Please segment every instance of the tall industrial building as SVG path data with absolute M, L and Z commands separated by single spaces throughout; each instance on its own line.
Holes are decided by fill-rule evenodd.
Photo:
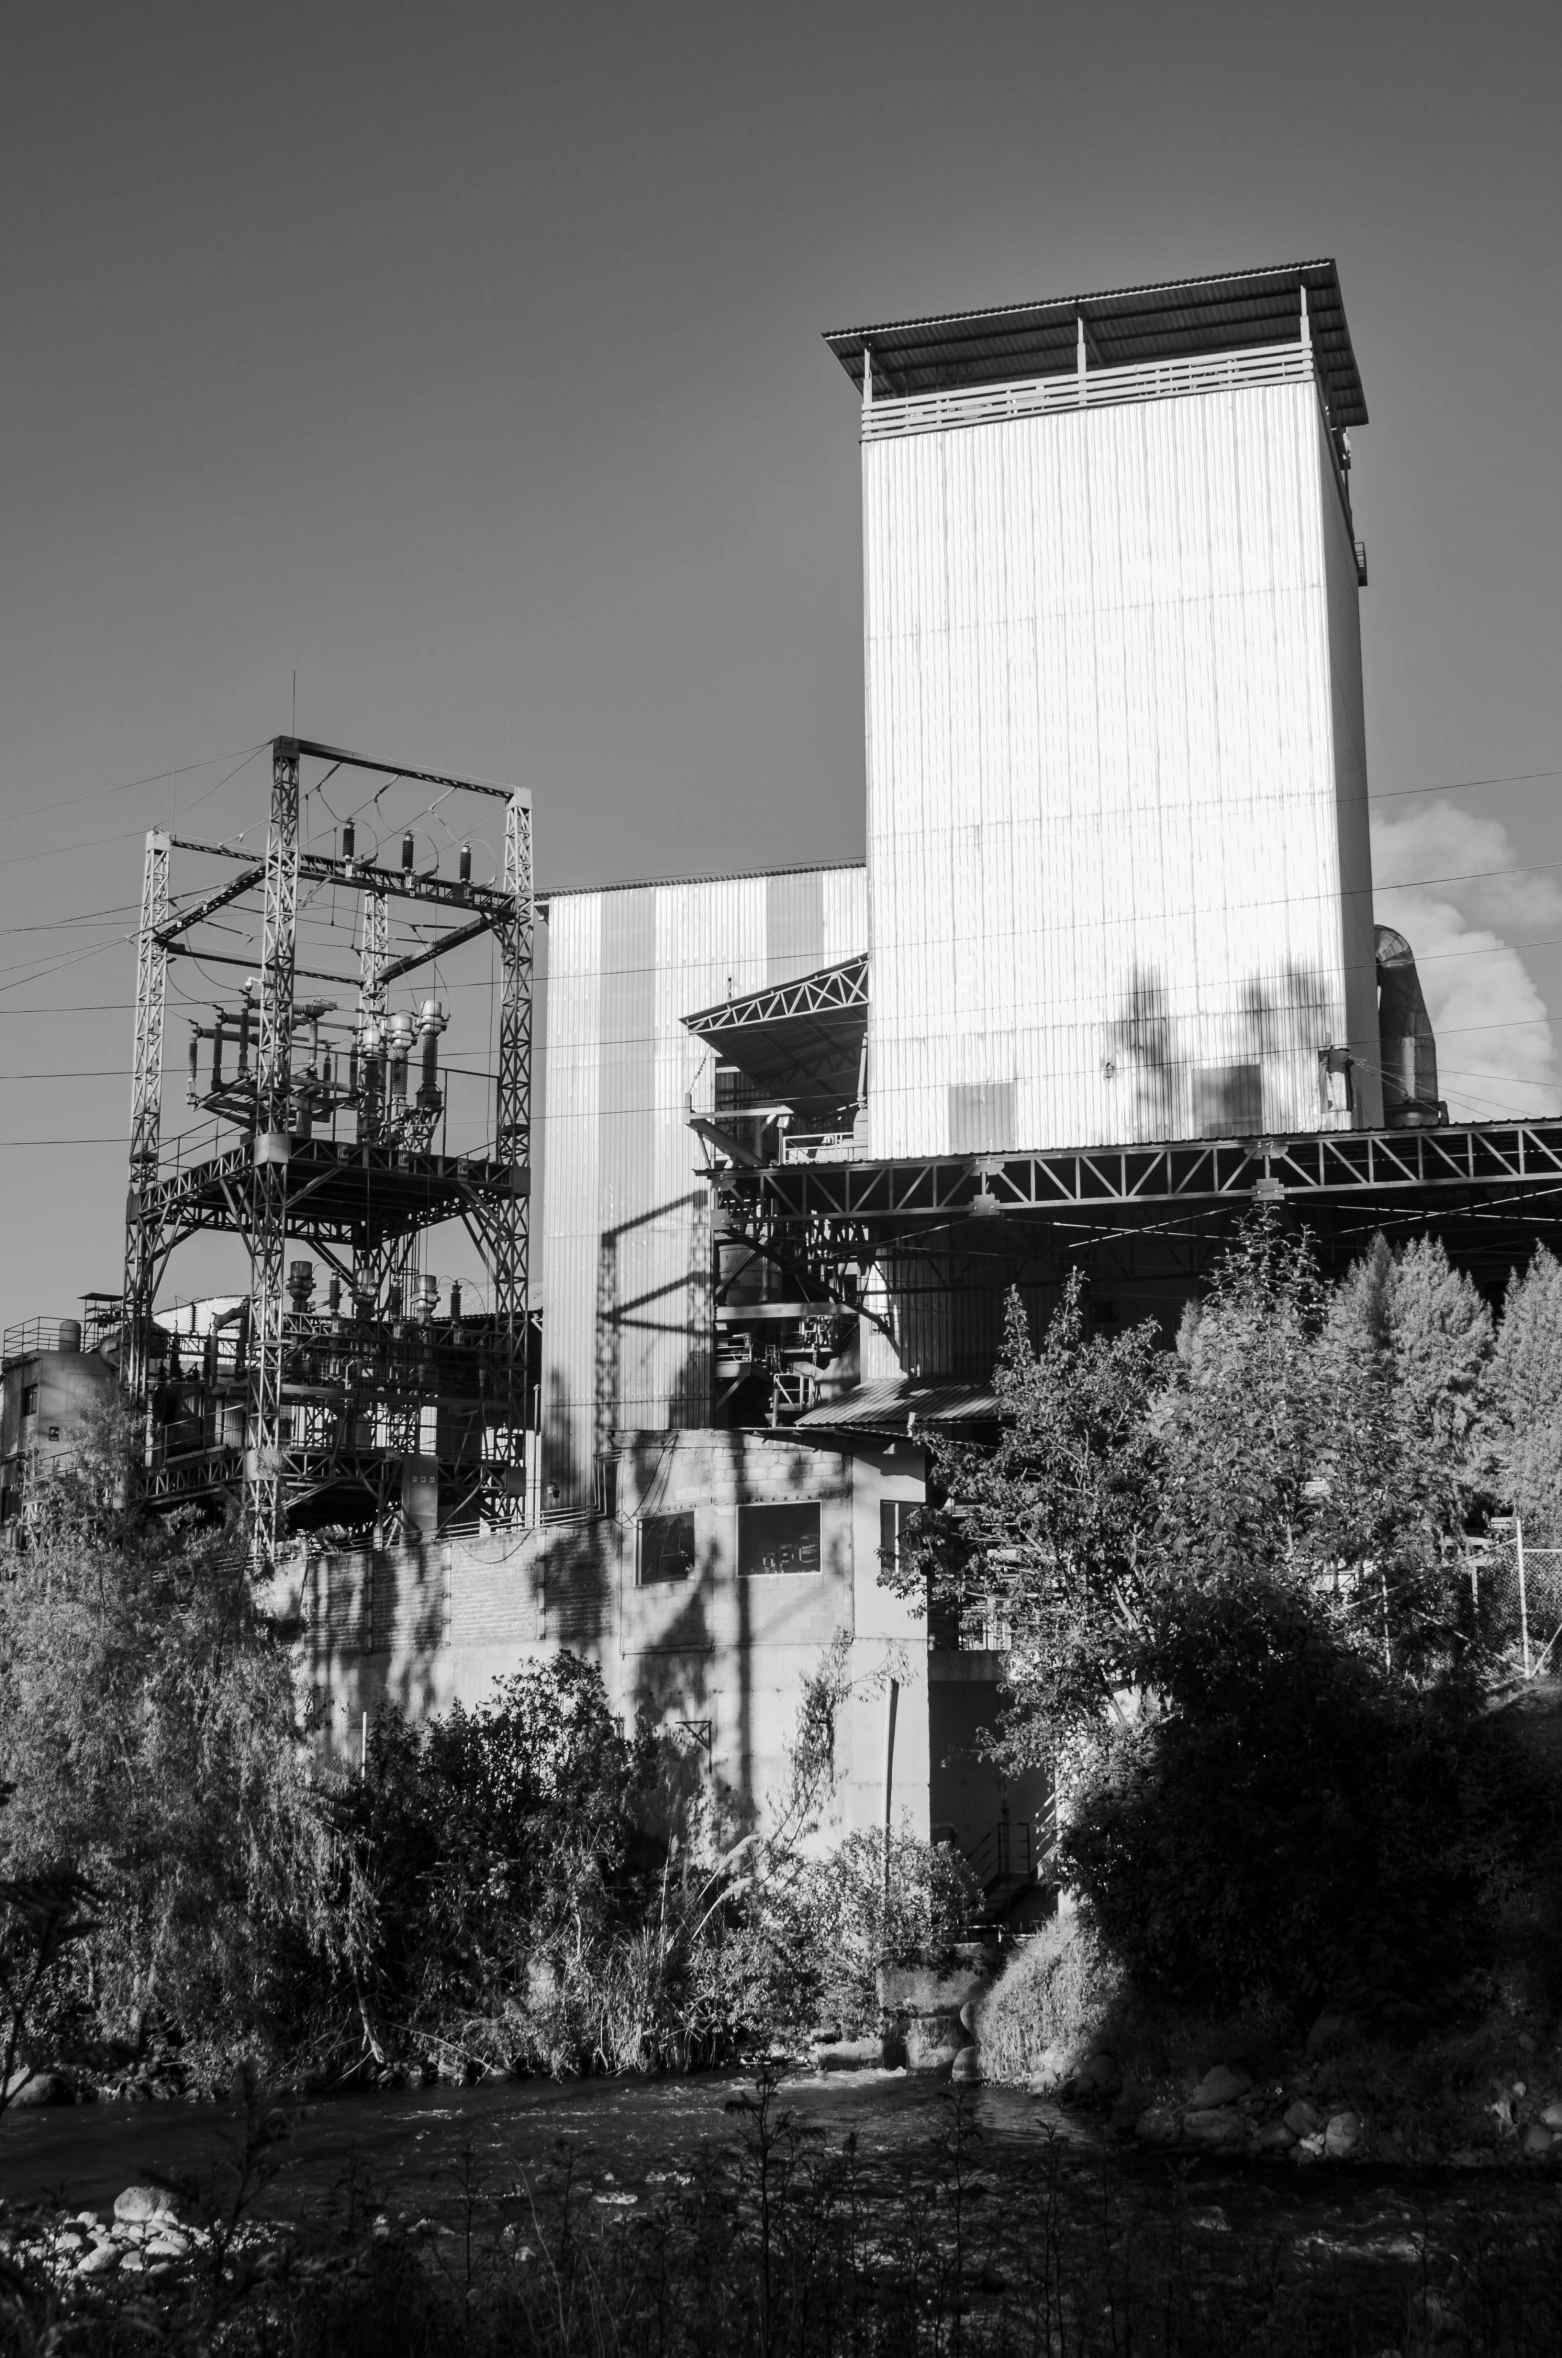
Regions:
M 1349 508 L 1349 430 L 1367 417 L 1333 265 L 1319 263 L 835 334 L 828 340 L 861 388 L 871 959 L 867 1140 L 876 1157 L 1375 1125 L 1381 1117 L 1359 628 L 1360 558 Z
M 804 1672 L 837 1640 L 852 1683 L 838 1728 L 838 1826 L 896 1815 L 1015 1864 L 1044 1790 L 1003 1784 L 975 1741 L 998 1710 L 1006 1633 L 993 1616 L 933 1632 L 878 1578 L 926 1484 L 926 1435 L 992 1433 L 991 1367 L 1012 1291 L 1038 1329 L 1077 1269 L 1100 1330 L 1155 1315 L 1169 1332 L 1237 1217 L 1262 1202 L 1307 1222 L 1328 1265 L 1428 1226 L 1494 1291 L 1562 1199 L 1562 1123 L 1449 1125 L 1411 945 L 1373 922 L 1349 433 L 1367 415 L 1333 264 L 1322 262 L 831 334 L 862 401 L 868 861 L 547 893 L 531 896 L 529 808 L 506 794 L 505 853 L 480 848 L 493 789 L 279 740 L 265 862 L 220 845 L 177 848 L 239 863 L 226 884 L 170 902 L 163 837 L 149 847 L 125 1305 L 96 1304 L 86 1355 L 33 1327 L 6 1338 L 4 1509 L 17 1522 L 60 1401 L 119 1360 L 146 1408 L 151 1491 L 242 1509 L 303 1611 L 311 1672 L 342 1741 L 384 1695 L 415 1711 L 479 1697 L 525 1655 L 564 1643 L 596 1658 L 624 1713 L 648 1711 L 745 1810 L 777 1788 Z M 188 1092 L 205 1125 L 174 1138 L 161 1123 L 161 980 L 169 956 L 246 966 L 196 926 L 252 908 L 263 957 L 202 1031 Z M 198 1226 L 249 1237 L 256 1278 L 242 1300 L 177 1307 L 157 1291 L 170 1252 Z M 452 1292 L 437 1237 L 459 1219 L 483 1248 L 482 1298 Z M 500 948 L 495 1058 L 484 1049 L 485 988 L 452 962 L 486 933 Z

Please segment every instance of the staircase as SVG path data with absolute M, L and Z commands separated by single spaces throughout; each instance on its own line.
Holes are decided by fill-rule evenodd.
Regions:
M 1021 1895 L 1035 1886 L 1057 1849 L 1060 1836 L 1055 1798 L 1036 1821 L 1012 1818 L 1005 1805 L 996 1824 L 965 1854 L 982 1888 L 976 1923 L 986 1931 L 1002 1924 Z

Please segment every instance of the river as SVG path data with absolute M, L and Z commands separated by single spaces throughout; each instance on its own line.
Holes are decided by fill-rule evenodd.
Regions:
M 340 2096 L 288 2106 L 289 2131 L 255 2208 L 285 2218 L 347 2182 L 392 2214 L 446 2216 L 460 2205 L 464 2186 L 501 2199 L 569 2146 L 585 2188 L 617 2201 L 645 2195 L 696 2160 L 703 2145 L 731 2143 L 736 2130 L 726 2108 L 746 2085 L 738 2073 L 678 2077 L 514 2082 Z M 1533 2228 L 1562 2216 L 1562 2184 L 1553 2176 L 1505 2170 L 1421 2170 L 1188 2159 L 1114 2145 L 1096 2123 L 1068 2115 L 1017 2090 L 983 2086 L 972 2091 L 967 2114 L 982 2165 L 1001 2180 L 1005 2163 L 1052 2137 L 1066 2141 L 1071 2170 L 1100 2173 L 1125 2209 L 1160 2212 L 1176 2204 L 1198 2237 L 1293 2246 L 1333 2265 L 1414 2269 L 1430 2251 L 1449 2248 L 1499 2212 Z M 0 2125 L 0 2197 L 106 2211 L 126 2184 L 159 2176 L 219 2188 L 244 2144 L 239 2107 L 168 2104 L 82 2106 L 12 2115 Z M 799 2122 L 837 2141 L 853 2131 L 866 2151 L 884 2158 L 926 2144 L 948 2129 L 950 2091 L 927 2077 L 874 2073 L 799 2076 L 785 2085 L 783 2103 Z

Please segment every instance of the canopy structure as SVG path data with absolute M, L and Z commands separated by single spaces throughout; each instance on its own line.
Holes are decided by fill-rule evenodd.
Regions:
M 805 1127 L 827 1127 L 856 1106 L 860 1093 L 861 1068 L 868 1013 L 867 958 L 862 955 L 684 1017 L 685 1024 L 725 1062 L 743 1072 L 765 1099 L 791 1107 Z
M 926 1428 L 934 1428 L 953 1439 L 983 1437 L 1001 1421 L 999 1403 L 989 1388 L 966 1385 L 921 1383 L 908 1379 L 893 1379 L 859 1385 L 805 1412 L 796 1422 L 796 1431 L 819 1437 L 846 1432 L 905 1439 Z
M 983 310 L 827 332 L 825 339 L 860 390 L 871 350 L 874 396 L 899 397 L 1073 372 L 1078 366 L 1081 335 L 1087 369 L 1102 369 L 1299 341 L 1304 288 L 1314 359 L 1334 426 L 1344 428 L 1367 423 L 1367 411 L 1334 261 L 1325 259 Z

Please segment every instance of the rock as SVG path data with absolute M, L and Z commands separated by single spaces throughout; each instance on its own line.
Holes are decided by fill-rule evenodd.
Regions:
M 172 2228 L 164 2227 L 147 2241 L 143 2248 L 146 2257 L 156 2259 L 176 2259 L 186 2256 L 190 2248 L 188 2240 L 183 2234 Z
M 1104 2051 L 1088 2058 L 1074 2075 L 1075 2084 L 1082 2090 L 1092 2090 L 1105 2094 L 1115 2093 L 1121 2085 L 1121 2074 L 1115 2059 Z
M 1324 2133 L 1324 2153 L 1328 2159 L 1345 2159 L 1355 2151 L 1361 2140 L 1362 2124 L 1360 2115 L 1349 2109 L 1329 2116 Z
M 906 2026 L 904 2047 L 906 2067 L 915 2072 L 943 2071 L 950 2068 L 965 2044 L 958 2032 L 938 2020 L 924 2021 L 914 2017 Z
M 982 2077 L 975 2045 L 964 2047 L 954 2056 L 951 2068 L 951 2080 L 957 2082 L 975 2083 Z
M 1229 2109 L 1204 2108 L 1185 2112 L 1182 2118 L 1182 2134 L 1186 2140 L 1202 2149 L 1220 2149 L 1245 2143 L 1245 2125 L 1240 2115 Z
M 1326 2011 L 1318 2016 L 1308 2034 L 1305 2045 L 1307 2054 L 1312 2055 L 1322 2054 L 1340 2046 L 1353 2034 L 1354 2026 L 1348 2017 L 1340 2013 Z
M 1297 2136 L 1284 2119 L 1278 2118 L 1269 2122 L 1260 2130 L 1258 2140 L 1261 2150 L 1279 2152 L 1289 2150 L 1297 2141 Z
M 70 2102 L 72 2094 L 69 2084 L 52 2072 L 29 2072 L 22 2070 L 12 2074 L 9 2101 L 12 2109 L 35 2109 Z
M 1540 2115 L 1541 2124 L 1556 2132 L 1562 2132 L 1562 2100 L 1554 2100 L 1543 2109 Z
M 1133 2135 L 1137 2140 L 1154 2145 L 1170 2145 L 1178 2142 L 1181 2131 L 1181 2116 L 1175 2108 L 1162 2104 L 1152 2106 L 1142 2111 L 1133 2123 Z
M 141 2225 L 153 2220 L 172 2219 L 174 2215 L 173 2200 L 164 2190 L 146 2185 L 131 2185 L 123 2190 L 115 2200 L 114 2217 L 116 2222 L 123 2225 Z
M 1555 2133 L 1541 2122 L 1532 2122 L 1524 2130 L 1521 2142 L 1521 2151 L 1524 2158 L 1532 2160 L 1544 2159 L 1558 2141 Z
M 1315 2106 L 1305 2098 L 1297 2098 L 1287 2109 L 1283 2116 L 1285 2124 L 1297 2138 L 1304 2138 L 1319 2132 L 1323 2126 L 1323 2116 Z
M 814 2059 L 816 2069 L 826 2072 L 878 2068 L 883 2060 L 883 2042 L 876 2038 L 837 2041 L 816 2051 Z
M 99 2277 L 117 2270 L 121 2264 L 121 2255 L 117 2247 L 109 2241 L 97 2245 L 78 2262 L 76 2274 L 87 2277 Z
M 959 2007 L 958 2018 L 961 2027 L 973 2040 L 976 2036 L 976 2026 L 977 2001 L 973 1998 L 966 2001 Z
M 1252 2090 L 1253 2082 L 1249 2074 L 1230 2065 L 1218 2064 L 1208 2070 L 1188 2100 L 1187 2109 L 1191 2114 L 1229 2105 Z

